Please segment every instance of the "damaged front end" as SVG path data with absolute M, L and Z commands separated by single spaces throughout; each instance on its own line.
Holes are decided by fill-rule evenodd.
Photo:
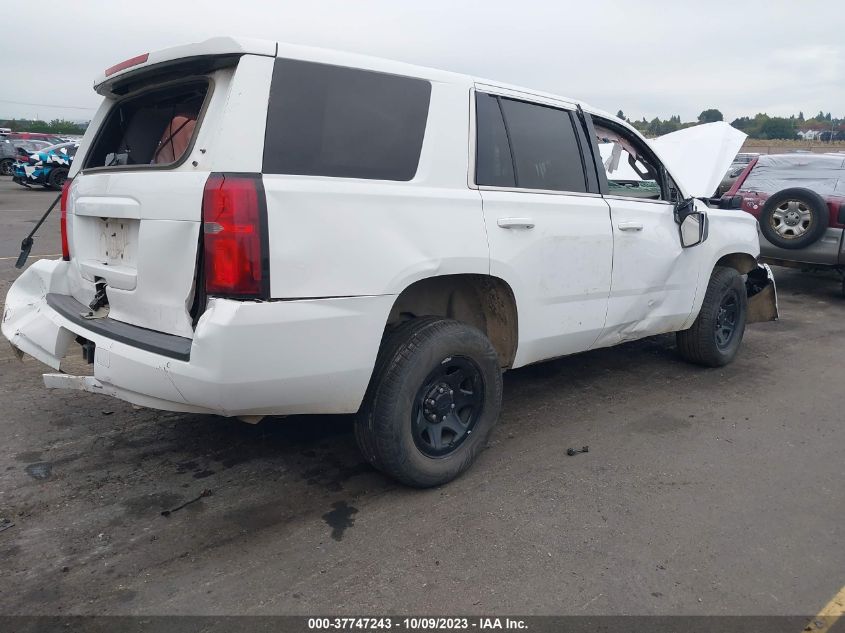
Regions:
M 779 316 L 778 309 L 776 283 L 770 267 L 766 264 L 758 264 L 757 268 L 749 272 L 745 282 L 748 301 L 747 323 L 761 322 L 777 320 Z

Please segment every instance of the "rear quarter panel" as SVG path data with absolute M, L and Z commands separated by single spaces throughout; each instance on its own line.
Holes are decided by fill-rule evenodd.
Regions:
M 267 200 L 270 252 L 271 295 L 275 298 L 292 298 L 398 294 L 411 283 L 430 276 L 464 273 L 489 274 L 489 258 L 480 194 L 467 186 L 469 138 L 469 108 L 470 84 L 433 81 L 429 114 L 418 169 L 414 178 L 409 182 L 269 174 L 263 176 Z

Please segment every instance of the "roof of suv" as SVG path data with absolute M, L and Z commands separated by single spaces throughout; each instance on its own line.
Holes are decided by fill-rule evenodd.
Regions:
M 227 37 L 211 38 L 200 42 L 153 51 L 120 63 L 104 71 L 95 81 L 95 90 L 101 94 L 108 94 L 116 81 L 155 65 L 191 58 L 250 54 L 273 57 L 283 57 L 327 64 L 365 69 L 386 73 L 421 78 L 435 82 L 472 85 L 478 83 L 537 98 L 574 105 L 580 103 L 585 111 L 616 120 L 614 116 L 571 98 L 464 74 L 401 62 L 384 58 L 323 48 L 305 46 L 259 39 Z

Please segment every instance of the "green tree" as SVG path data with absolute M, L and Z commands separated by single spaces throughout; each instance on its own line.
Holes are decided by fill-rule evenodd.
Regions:
M 626 118 L 623 111 L 620 108 L 616 114 L 617 118 L 624 120 L 626 120 Z
M 717 109 L 713 108 L 702 111 L 698 117 L 698 121 L 701 123 L 708 123 L 720 121 L 724 120 L 723 114 Z
M 761 137 L 767 139 L 793 139 L 797 137 L 793 122 L 786 118 L 782 117 L 771 117 L 761 125 L 760 133 Z

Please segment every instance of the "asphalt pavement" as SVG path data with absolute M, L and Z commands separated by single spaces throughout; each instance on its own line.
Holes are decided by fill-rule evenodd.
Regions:
M 440 488 L 420 492 L 399 486 L 365 465 L 355 449 L 349 416 L 273 417 L 253 426 L 231 419 L 139 409 L 105 396 L 43 389 L 40 375 L 49 369 L 29 357 L 20 362 L 6 344 L 0 344 L 0 598 L 1 614 L 317 614 L 336 613 L 497 614 L 815 614 L 845 585 L 844 418 L 845 304 L 837 277 L 776 268 L 782 320 L 749 326 L 738 361 L 723 369 L 704 369 L 686 364 L 676 355 L 673 336 L 661 336 L 506 373 L 503 416 L 481 458 L 464 477 Z M 18 273 L 13 266 L 20 242 L 56 193 L 23 189 L 4 178 L 0 185 L 0 300 Z M 36 241 L 32 260 L 60 253 L 57 212 Z M 567 448 L 585 446 L 590 452 L 567 457 Z M 76 356 L 69 368 L 86 369 Z

